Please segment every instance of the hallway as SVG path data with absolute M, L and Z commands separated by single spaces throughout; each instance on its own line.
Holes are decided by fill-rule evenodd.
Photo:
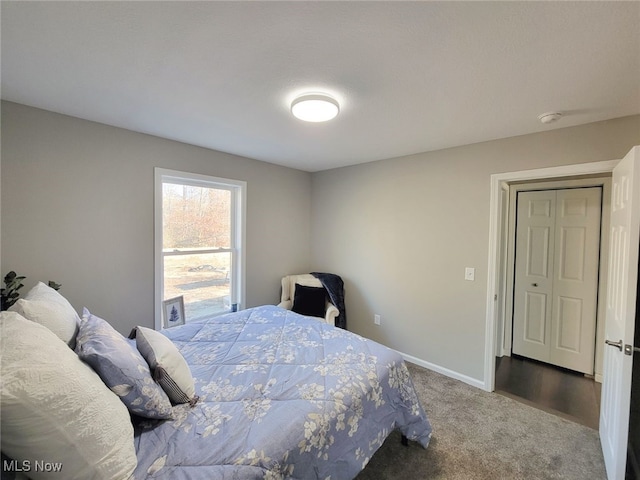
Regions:
M 495 388 L 496 392 L 548 412 L 568 419 L 597 430 L 599 422 L 601 384 L 579 373 L 515 355 L 511 357 L 505 356 L 496 359 L 496 373 Z

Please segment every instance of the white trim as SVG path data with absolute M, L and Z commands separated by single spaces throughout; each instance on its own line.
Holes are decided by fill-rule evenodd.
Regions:
M 196 248 L 192 249 L 186 250 L 181 250 L 163 251 L 163 256 L 173 256 L 192 255 L 195 253 L 199 254 L 220 253 L 228 253 L 233 252 L 233 249 L 227 248 Z
M 162 241 L 162 183 L 163 169 L 155 168 L 154 171 L 154 320 L 155 330 L 162 330 L 162 305 L 163 297 L 162 293 L 164 288 L 161 264 Z
M 202 187 L 212 187 L 229 190 L 235 195 L 231 214 L 234 218 L 234 227 L 231 237 L 232 247 L 240 254 L 232 256 L 237 262 L 231 266 L 233 272 L 231 276 L 232 286 L 231 290 L 234 297 L 230 300 L 240 310 L 245 308 L 246 280 L 246 198 L 247 182 L 239 180 L 230 179 L 154 167 L 154 303 L 155 325 L 156 330 L 160 330 L 162 326 L 162 295 L 163 289 L 162 260 L 163 256 L 162 239 L 162 183 L 174 183 Z M 232 251 L 228 249 L 219 249 L 215 252 Z
M 167 169 L 156 167 L 155 171 L 161 175 L 164 183 L 174 183 L 180 185 L 187 185 L 199 187 L 211 187 L 212 184 L 217 184 L 219 188 L 230 190 L 231 186 L 242 187 L 246 187 L 246 182 L 237 180 L 194 173 Z
M 511 206 L 509 200 L 509 186 L 505 183 L 501 183 L 500 206 L 500 223 L 498 227 L 498 231 L 503 233 L 499 240 L 498 260 L 501 264 L 500 273 L 501 277 L 498 278 L 498 282 L 497 305 L 498 309 L 497 314 L 497 324 L 494 328 L 496 335 L 502 334 L 496 337 L 496 356 L 501 357 L 505 355 L 506 329 L 507 310 L 508 302 L 506 301 L 507 297 L 505 294 L 508 265 L 509 241 L 508 235 L 504 226 L 508 224 Z
M 247 196 L 247 181 L 236 181 L 239 187 L 235 207 L 235 222 L 237 226 L 233 233 L 234 237 L 233 241 L 240 250 L 240 254 L 236 258 L 239 264 L 234 266 L 234 271 L 236 272 L 235 279 L 231 279 L 236 283 L 234 291 L 241 297 L 235 299 L 239 311 L 246 307 L 246 249 L 247 244 L 246 240 Z M 239 239 L 234 236 L 239 232 Z
M 477 388 L 484 389 L 484 385 L 482 381 L 475 379 L 459 373 L 423 360 L 396 350 L 404 359 L 404 360 L 417 365 L 436 372 L 446 376 L 463 382 Z
M 585 175 L 610 173 L 620 160 L 605 161 L 588 163 L 504 173 L 491 175 L 489 226 L 489 244 L 487 290 L 485 336 L 484 383 L 482 388 L 492 392 L 495 388 L 495 341 L 496 311 L 494 299 L 494 295 L 498 294 L 499 250 L 499 237 L 500 195 L 502 182 L 511 182 L 541 179 L 546 179 Z

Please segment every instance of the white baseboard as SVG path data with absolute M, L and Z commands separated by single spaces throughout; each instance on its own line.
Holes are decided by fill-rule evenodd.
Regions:
M 484 382 L 448 369 L 431 363 L 410 355 L 397 351 L 406 361 L 436 372 L 446 376 L 463 382 L 480 389 L 485 390 L 485 384 Z
M 601 374 L 596 373 L 594 377 L 594 380 L 598 383 L 603 383 L 603 375 Z

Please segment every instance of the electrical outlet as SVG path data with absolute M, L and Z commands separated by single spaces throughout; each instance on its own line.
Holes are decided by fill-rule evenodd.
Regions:
M 472 281 L 476 280 L 475 279 L 475 268 L 470 267 L 466 267 L 465 270 L 465 280 Z
M 374 324 L 376 325 L 380 325 L 381 323 L 381 316 L 378 314 L 374 314 Z

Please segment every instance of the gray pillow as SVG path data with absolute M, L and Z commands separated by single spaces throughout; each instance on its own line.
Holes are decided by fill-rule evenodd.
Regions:
M 91 366 L 98 374 L 106 385 L 120 397 L 131 413 L 143 417 L 155 419 L 165 419 L 172 418 L 172 406 L 169 399 L 161 387 L 152 378 L 148 364 L 137 350 L 118 332 L 106 321 L 92 314 L 85 308 L 77 337 L 76 352 L 80 358 Z
M 198 400 L 195 391 L 194 381 L 189 367 L 183 356 L 169 338 L 159 332 L 138 325 L 134 331 L 137 348 L 154 372 L 154 377 L 162 387 L 174 404 L 187 403 L 194 405 Z

